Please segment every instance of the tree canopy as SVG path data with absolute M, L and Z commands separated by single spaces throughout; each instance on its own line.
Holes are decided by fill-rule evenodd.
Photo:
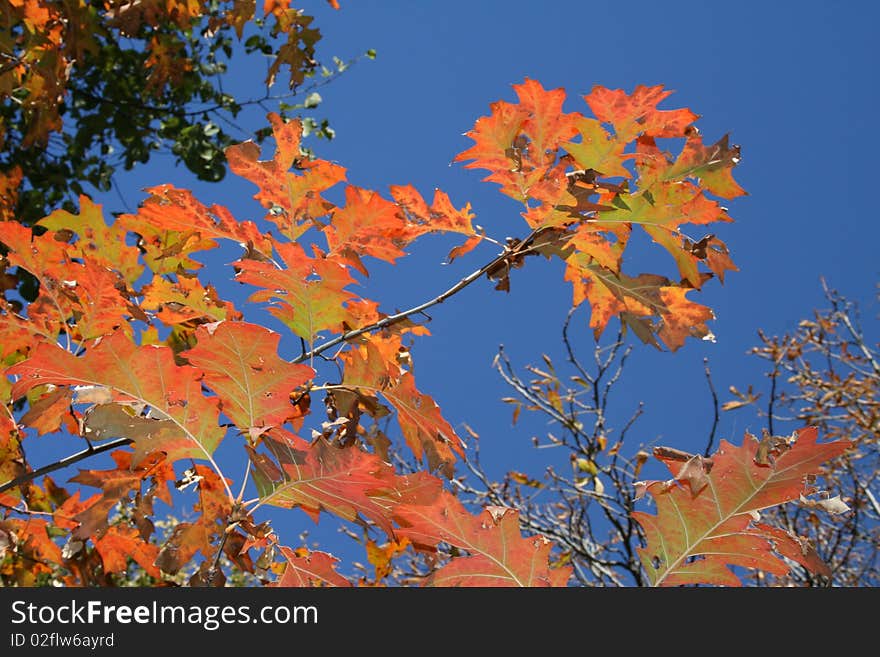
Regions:
M 838 295 L 828 293 L 835 310 L 791 337 L 768 339 L 755 351 L 773 364 L 767 431 L 714 442 L 718 413 L 750 406 L 759 397 L 730 388 L 735 399 L 721 404 L 706 367 L 716 418 L 704 452 L 623 442 L 639 411 L 615 431 L 607 402 L 632 347 L 683 352 L 690 343 L 714 341 L 715 314 L 702 295 L 739 268 L 717 230 L 731 221 L 744 190 L 734 177 L 741 150 L 726 134 L 704 137 L 690 108 L 669 106 L 671 91 L 657 83 L 626 90 L 596 84 L 579 98 L 527 76 L 475 122 L 453 163 L 481 171 L 487 185 L 518 204 L 512 236 L 501 236 L 475 222 L 475 206 L 437 187 L 429 195 L 406 181 L 390 181 L 385 192 L 359 185 L 356 173 L 305 148 L 307 132 L 331 133 L 327 125 L 286 115 L 319 102 L 281 105 L 252 139 L 237 144 L 219 128 L 252 101 L 225 94 L 222 81 L 234 48 L 267 56 L 266 89 L 285 71 L 291 94 L 322 71 L 314 48 L 321 35 L 302 11 L 268 0 L 260 17 L 251 2 L 60 2 L 17 0 L 4 13 L 3 114 L 0 321 L 0 507 L 0 576 L 4 584 L 218 586 L 230 583 L 281 586 L 479 586 L 828 584 L 853 582 L 874 567 L 870 544 L 876 536 L 874 390 L 876 357 Z M 488 280 L 480 294 L 508 293 L 542 261 L 554 265 L 555 285 L 571 291 L 563 339 L 571 376 L 561 375 L 548 355 L 526 381 L 502 348 L 495 361 L 517 421 L 523 409 L 544 414 L 559 431 L 546 438 L 570 459 L 571 473 L 512 471 L 497 481 L 477 458 L 478 434 L 440 408 L 417 365 L 434 329 L 429 311 Z M 173 180 L 150 187 L 137 210 L 108 213 L 85 192 L 110 189 L 114 170 L 143 164 L 163 144 L 200 179 L 216 182 L 228 171 L 249 184 L 260 213 L 245 220 L 228 209 L 220 189 L 208 203 Z M 442 235 L 454 240 L 445 262 L 475 262 L 472 272 L 412 304 L 392 305 L 364 284 L 372 272 L 417 254 L 413 246 Z M 332 515 L 363 549 L 372 571 L 272 527 L 269 507 L 324 523 Z M 28 448 L 45 435 L 63 435 L 76 447 L 51 462 Z M 800 425 L 790 435 L 775 434 L 776 405 L 810 403 L 793 413 Z M 572 334 L 600 338 L 590 367 L 573 348 Z M 806 354 L 837 360 L 844 367 L 818 373 Z M 783 370 L 792 374 L 793 398 L 778 394 L 775 381 Z M 652 455 L 669 473 L 648 476 Z M 239 251 L 229 265 L 217 264 L 230 247 Z M 62 483 L 55 479 L 71 465 L 80 471 Z M 180 517 L 161 519 L 160 503 Z M 620 334 L 607 344 L 609 324 Z M 845 327 L 848 339 L 828 337 Z

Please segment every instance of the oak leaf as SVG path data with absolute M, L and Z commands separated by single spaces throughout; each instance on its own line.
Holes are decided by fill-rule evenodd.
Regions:
M 398 421 L 407 443 L 419 461 L 425 456 L 432 471 L 438 469 L 447 477 L 452 477 L 456 455 L 463 456 L 463 444 L 450 425 L 442 416 L 439 408 L 434 400 L 416 389 L 413 374 L 402 369 L 395 359 L 399 349 L 399 337 L 384 344 L 375 337 L 341 355 L 346 365 L 342 385 L 372 395 L 381 394 L 397 411 Z M 380 344 L 387 350 L 384 355 Z
M 285 560 L 285 569 L 273 586 L 280 587 L 352 587 L 351 583 L 334 569 L 338 559 L 327 553 L 319 551 L 310 551 L 304 547 L 294 550 L 285 546 L 280 546 L 280 551 Z
M 257 325 L 241 322 L 220 322 L 201 326 L 196 330 L 197 347 L 181 353 L 185 358 L 204 373 L 203 381 L 219 398 L 221 411 L 226 415 L 243 431 L 281 425 L 298 413 L 290 401 L 292 392 L 315 376 L 314 369 L 305 365 L 288 363 L 277 356 L 277 350 L 281 335 Z
M 770 435 L 760 442 L 748 433 L 740 447 L 723 440 L 696 484 L 690 468 L 681 468 L 681 460 L 664 458 L 674 475 L 690 483 L 681 486 L 678 479 L 643 483 L 644 489 L 652 495 L 657 507 L 657 516 L 640 511 L 632 514 L 646 532 L 647 544 L 638 551 L 650 582 L 656 586 L 703 584 L 738 586 L 742 583 L 730 566 L 762 569 L 779 576 L 788 573 L 789 565 L 779 557 L 784 556 L 815 572 L 828 575 L 830 571 L 807 542 L 781 529 L 756 521 L 761 510 L 799 499 L 805 489 L 807 478 L 820 473 L 823 464 L 846 450 L 851 443 L 841 440 L 829 443 L 817 443 L 817 429 L 811 427 L 799 430 L 791 439 L 774 440 Z
M 130 405 L 143 404 L 149 406 L 157 419 L 168 419 L 178 427 L 180 434 L 162 432 L 156 440 L 135 440 L 136 464 L 151 451 L 164 451 L 171 461 L 183 458 L 209 459 L 222 439 L 225 431 L 219 426 L 217 399 L 205 397 L 201 389 L 201 373 L 193 367 L 175 365 L 173 351 L 167 347 L 153 346 L 138 347 L 119 331 L 110 336 L 90 343 L 84 355 L 78 357 L 55 345 L 43 343 L 36 348 L 28 359 L 8 369 L 7 374 L 21 377 L 12 388 L 13 397 L 18 398 L 35 386 L 47 384 L 75 386 L 102 386 L 112 391 L 113 401 Z
M 439 480 L 424 473 L 409 475 L 397 475 L 392 467 L 378 457 L 365 451 L 358 446 L 338 447 L 320 438 L 311 443 L 282 430 L 273 430 L 263 436 L 263 443 L 272 453 L 274 460 L 248 447 L 253 467 L 253 475 L 261 503 L 286 508 L 301 508 L 317 522 L 322 509 L 348 521 L 356 521 L 361 516 L 372 521 L 389 534 L 393 534 L 391 519 L 394 505 L 404 502 L 426 502 L 438 496 L 441 484 Z
M 564 586 L 572 572 L 570 567 L 552 568 L 548 564 L 552 543 L 542 536 L 523 537 L 520 530 L 517 510 L 499 507 L 488 507 L 476 516 L 470 514 L 456 497 L 445 491 L 437 501 L 429 505 L 399 505 L 395 511 L 395 518 L 401 526 L 396 533 L 410 540 L 414 545 L 431 548 L 442 542 L 466 551 L 468 556 L 455 557 L 428 577 L 425 583 L 432 586 L 450 586 L 529 587 Z

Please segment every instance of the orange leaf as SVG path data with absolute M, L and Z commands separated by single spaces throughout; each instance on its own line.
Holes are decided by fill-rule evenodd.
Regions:
M 117 221 L 119 225 L 141 236 L 140 246 L 147 251 L 145 259 L 155 273 L 176 273 L 178 266 L 188 269 L 199 269 L 202 264 L 188 258 L 195 252 L 216 248 L 218 239 L 232 240 L 246 249 L 249 257 L 272 258 L 272 242 L 250 221 L 238 222 L 227 209 L 220 205 L 204 206 L 188 190 L 178 189 L 171 185 L 159 185 L 146 190 L 151 194 L 135 214 L 122 214 Z
M 337 447 L 320 438 L 311 444 L 283 430 L 274 430 L 263 436 L 263 441 L 274 456 L 274 461 L 248 447 L 253 467 L 253 476 L 262 503 L 285 508 L 302 508 L 317 522 L 321 509 L 346 520 L 355 521 L 360 516 L 371 520 L 392 536 L 391 516 L 394 505 L 404 501 L 425 502 L 437 496 L 441 486 L 439 480 L 424 473 L 403 476 L 395 474 L 394 469 L 377 456 L 366 452 L 357 446 Z
M 656 137 L 683 137 L 687 127 L 700 117 L 687 109 L 665 111 L 656 109 L 656 105 L 672 93 L 661 86 L 647 87 L 639 84 L 631 95 L 619 89 L 613 90 L 597 86 L 584 98 L 596 117 L 603 122 L 612 124 L 619 140 L 626 143 L 641 133 Z
M 298 243 L 276 244 L 276 248 L 286 267 L 281 270 L 273 264 L 251 260 L 240 260 L 235 263 L 237 281 L 264 288 L 250 296 L 249 301 L 275 301 L 269 310 L 298 336 L 311 343 L 320 332 L 328 329 L 339 330 L 348 317 L 345 304 L 355 296 L 343 288 L 355 282 L 346 265 L 337 258 L 319 255 L 314 258 L 308 257 Z
M 397 363 L 383 355 L 376 340 L 371 339 L 358 348 L 354 348 L 341 355 L 346 365 L 343 380 L 343 386 L 382 394 L 397 411 L 402 432 L 410 448 L 420 461 L 425 454 L 431 471 L 439 468 L 445 476 L 452 477 L 455 454 L 463 455 L 462 441 L 442 416 L 439 408 L 432 398 L 416 390 L 412 373 L 403 371 Z M 397 354 L 397 347 L 392 350 Z
M 181 353 L 189 362 L 204 372 L 204 383 L 219 396 L 220 410 L 244 431 L 254 428 L 280 425 L 297 415 L 297 410 L 290 402 L 290 395 L 294 390 L 314 377 L 316 373 L 309 366 L 288 363 L 278 357 L 277 351 L 280 335 L 260 326 L 241 322 L 221 322 L 200 326 L 196 331 L 197 347 Z
M 319 587 L 323 586 L 336 587 L 351 587 L 352 585 L 348 580 L 334 570 L 335 565 L 339 560 L 328 553 L 317 551 L 310 551 L 305 548 L 294 550 L 285 546 L 279 546 L 282 555 L 286 561 L 285 567 L 281 577 L 272 585 L 278 587 Z
M 93 203 L 88 196 L 80 195 L 80 211 L 78 215 L 74 215 L 64 210 L 56 210 L 37 223 L 55 232 L 70 231 L 79 237 L 72 247 L 79 256 L 102 266 L 118 271 L 126 282 L 131 285 L 138 279 L 144 268 L 138 262 L 138 248 L 126 244 L 126 232 L 120 223 L 115 223 L 109 226 L 104 222 L 102 205 Z
M 442 541 L 467 552 L 468 556 L 456 557 L 428 577 L 426 584 L 434 586 L 541 587 L 565 585 L 572 572 L 570 567 L 551 569 L 548 564 L 551 547 L 550 541 L 541 536 L 522 537 L 516 510 L 499 507 L 489 507 L 476 516 L 471 515 L 454 495 L 445 491 L 436 502 L 430 505 L 400 505 L 395 512 L 395 518 L 402 526 L 396 533 L 409 539 L 417 546 L 433 547 Z
M 83 356 L 77 357 L 55 345 L 45 343 L 38 346 L 29 358 L 7 370 L 7 374 L 21 376 L 13 387 L 12 395 L 17 398 L 37 385 L 103 386 L 111 390 L 114 401 L 129 404 L 145 403 L 180 428 L 179 438 L 171 441 L 165 433 L 163 440 L 134 442 L 138 455 L 135 465 L 152 450 L 165 451 L 171 461 L 183 458 L 210 458 L 225 433 L 218 423 L 219 416 L 216 399 L 202 395 L 199 371 L 192 367 L 175 365 L 173 351 L 166 347 L 151 346 L 137 347 L 121 331 L 106 338 L 93 341 Z
M 703 583 L 719 585 L 740 586 L 740 580 L 727 566 L 732 565 L 766 570 L 778 575 L 787 573 L 789 568 L 779 555 L 787 557 L 816 572 L 828 574 L 828 569 L 806 543 L 786 531 L 754 521 L 761 510 L 797 499 L 804 492 L 807 477 L 819 474 L 822 464 L 846 451 L 850 444 L 847 440 L 818 444 L 816 428 L 800 429 L 790 441 L 769 437 L 760 442 L 747 433 L 742 447 L 722 441 L 703 477 L 706 483 L 697 489 L 674 482 L 649 482 L 644 485 L 654 498 L 659 513 L 655 516 L 640 511 L 632 514 L 645 530 L 648 544 L 638 552 L 652 585 L 671 586 Z M 671 468 L 674 475 L 678 464 L 672 463 Z
M 161 573 L 154 563 L 159 551 L 158 547 L 141 539 L 135 529 L 129 526 L 113 525 L 101 536 L 95 539 L 95 546 L 102 559 L 105 573 L 126 573 L 129 558 L 133 560 L 144 569 L 146 574 L 157 579 L 161 579 Z
M 276 223 L 284 234 L 294 241 L 309 228 L 312 220 L 327 214 L 334 206 L 319 195 L 345 178 L 345 169 L 324 160 L 303 158 L 299 150 L 302 128 L 300 121 L 284 122 L 278 114 L 271 113 L 268 117 L 272 125 L 277 149 L 272 160 L 259 160 L 260 148 L 250 141 L 230 147 L 225 151 L 231 171 L 257 185 L 260 189 L 254 197 L 269 211 L 266 218 Z M 294 165 L 302 174 L 287 173 Z

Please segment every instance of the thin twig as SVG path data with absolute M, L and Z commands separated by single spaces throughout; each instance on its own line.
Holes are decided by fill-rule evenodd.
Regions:
M 712 398 L 714 417 L 707 445 L 703 456 L 708 457 L 711 453 L 719 420 L 719 408 L 718 397 L 712 380 L 710 367 L 708 358 L 704 358 L 704 370 Z
M 506 262 L 512 257 L 522 255 L 540 232 L 545 229 L 537 228 L 515 248 L 506 250 L 484 265 L 459 281 L 447 290 L 427 301 L 411 308 L 386 317 L 369 325 L 345 333 L 316 347 L 292 360 L 292 364 L 309 360 L 339 344 L 349 341 L 362 335 L 387 327 L 412 315 L 420 313 L 444 301 L 469 286 L 483 275 Z

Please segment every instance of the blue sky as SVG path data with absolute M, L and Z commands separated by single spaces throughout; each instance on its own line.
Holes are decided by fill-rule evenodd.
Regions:
M 732 142 L 742 145 L 743 160 L 734 175 L 750 195 L 726 204 L 737 223 L 718 228 L 742 271 L 730 274 L 724 286 L 713 281 L 694 297 L 714 308 L 716 344 L 692 342 L 673 355 L 638 344 L 620 393 L 621 412 L 643 399 L 648 409 L 632 440 L 659 441 L 689 449 L 703 443 L 712 417 L 701 359 L 709 356 L 718 389 L 763 385 L 761 363 L 744 353 L 756 343 L 758 327 L 771 334 L 789 331 L 823 301 L 819 276 L 861 304 L 867 325 L 876 318 L 877 230 L 870 193 L 879 138 L 871 127 L 879 94 L 873 67 L 880 58 L 871 30 L 878 12 L 871 3 L 863 3 L 857 15 L 823 2 L 775 3 L 636 2 L 542 3 L 516 2 L 386 2 L 345 2 L 340 12 L 317 4 L 316 21 L 324 33 L 321 52 L 346 58 L 373 47 L 379 54 L 319 91 L 325 100 L 318 113 L 330 119 L 338 139 L 313 145 L 320 156 L 346 165 L 352 183 L 385 191 L 389 184 L 413 183 L 425 194 L 440 186 L 458 205 L 471 201 L 479 223 L 494 237 L 525 234 L 516 205 L 482 180 L 482 173 L 449 163 L 472 142 L 462 136 L 496 99 L 515 100 L 511 85 L 533 76 L 547 88 L 563 87 L 569 92 L 568 110 L 588 111 L 580 97 L 596 84 L 629 90 L 638 84 L 661 84 L 676 91 L 664 107 L 689 107 L 702 116 L 697 124 L 708 141 L 730 132 Z M 539 362 L 541 352 L 560 357 L 560 327 L 571 300 L 559 266 L 534 259 L 513 277 L 511 294 L 497 293 L 481 282 L 433 312 L 432 337 L 419 342 L 414 353 L 420 386 L 435 396 L 452 423 L 466 422 L 484 437 L 484 449 L 504 453 L 541 426 L 510 427 L 509 408 L 496 401 L 507 392 L 488 365 L 501 342 L 515 363 Z M 451 242 L 428 238 L 395 267 L 375 264 L 366 293 L 383 300 L 385 310 L 408 307 L 435 294 L 494 255 L 489 245 L 449 267 L 441 264 Z M 744 414 L 726 414 L 719 435 L 740 439 L 744 429 L 759 426 Z M 674 274 L 667 259 L 649 256 L 650 260 L 630 260 L 630 270 Z M 222 189 L 206 187 L 207 199 L 226 202 L 235 210 L 246 207 L 225 183 Z M 582 351 L 592 348 L 585 314 L 580 315 Z
M 515 100 L 511 85 L 531 76 L 548 88 L 565 87 L 570 97 L 565 109 L 589 112 L 580 97 L 597 84 L 630 91 L 636 84 L 661 84 L 677 92 L 662 107 L 688 107 L 702 116 L 697 124 L 708 142 L 730 132 L 732 142 L 742 145 L 742 161 L 734 175 L 750 195 L 726 203 L 735 222 L 719 229 L 741 271 L 729 274 L 725 286 L 713 281 L 691 297 L 715 309 L 715 344 L 692 341 L 674 354 L 637 344 L 618 392 L 618 411 L 611 424 L 619 427 L 640 400 L 647 411 L 630 435 L 630 451 L 651 441 L 701 451 L 713 416 L 703 372 L 703 357 L 708 357 L 723 401 L 728 385 L 764 387 L 762 363 L 745 352 L 757 342 L 757 329 L 773 334 L 790 330 L 823 301 L 819 276 L 862 305 L 864 323 L 876 336 L 879 227 L 873 197 L 880 140 L 875 124 L 879 95 L 875 66 L 880 59 L 874 31 L 880 12 L 874 3 L 782 2 L 510 2 L 344 2 L 339 12 L 317 2 L 307 6 L 324 34 L 319 53 L 346 59 L 374 47 L 378 59 L 360 63 L 320 92 L 324 100 L 317 115 L 328 118 L 338 138 L 311 144 L 319 156 L 347 166 L 350 183 L 386 191 L 390 184 L 413 184 L 427 196 L 435 186 L 446 191 L 458 207 L 470 201 L 481 225 L 495 238 L 527 234 L 516 205 L 474 171 L 450 163 L 471 142 L 463 135 L 496 99 Z M 489 366 L 501 342 L 515 364 L 538 363 L 543 352 L 562 362 L 560 332 L 572 294 L 559 264 L 534 259 L 513 274 L 510 294 L 498 293 L 484 280 L 432 311 L 432 337 L 418 340 L 413 352 L 418 387 L 435 398 L 454 427 L 467 423 L 482 436 L 483 457 L 497 473 L 509 468 L 540 472 L 549 453 L 530 449 L 530 436 L 546 432 L 543 420 L 525 417 L 512 428 L 510 408 L 498 400 L 510 393 Z M 451 265 L 442 264 L 453 240 L 429 237 L 414 244 L 411 256 L 394 267 L 375 262 L 364 296 L 380 299 L 387 313 L 432 297 L 495 255 L 489 244 Z M 249 183 L 229 177 L 220 185 L 201 184 L 161 159 L 118 179 L 131 204 L 144 197 L 137 189 L 165 182 L 195 189 L 202 202 L 226 204 L 240 220 L 262 216 Z M 723 414 L 718 435 L 740 441 L 745 428 L 761 429 L 757 419 L 744 412 Z M 261 65 L 233 68 L 232 91 L 242 97 L 259 93 L 252 83 L 263 75 Z M 645 261 L 629 259 L 629 271 L 674 274 L 671 260 L 649 256 Z M 582 354 L 588 355 L 593 343 L 583 311 L 573 331 Z M 277 528 L 294 534 L 312 523 L 296 511 Z M 250 131 L 266 125 L 259 109 L 244 114 L 240 125 Z M 99 197 L 107 210 L 120 210 L 116 194 Z

